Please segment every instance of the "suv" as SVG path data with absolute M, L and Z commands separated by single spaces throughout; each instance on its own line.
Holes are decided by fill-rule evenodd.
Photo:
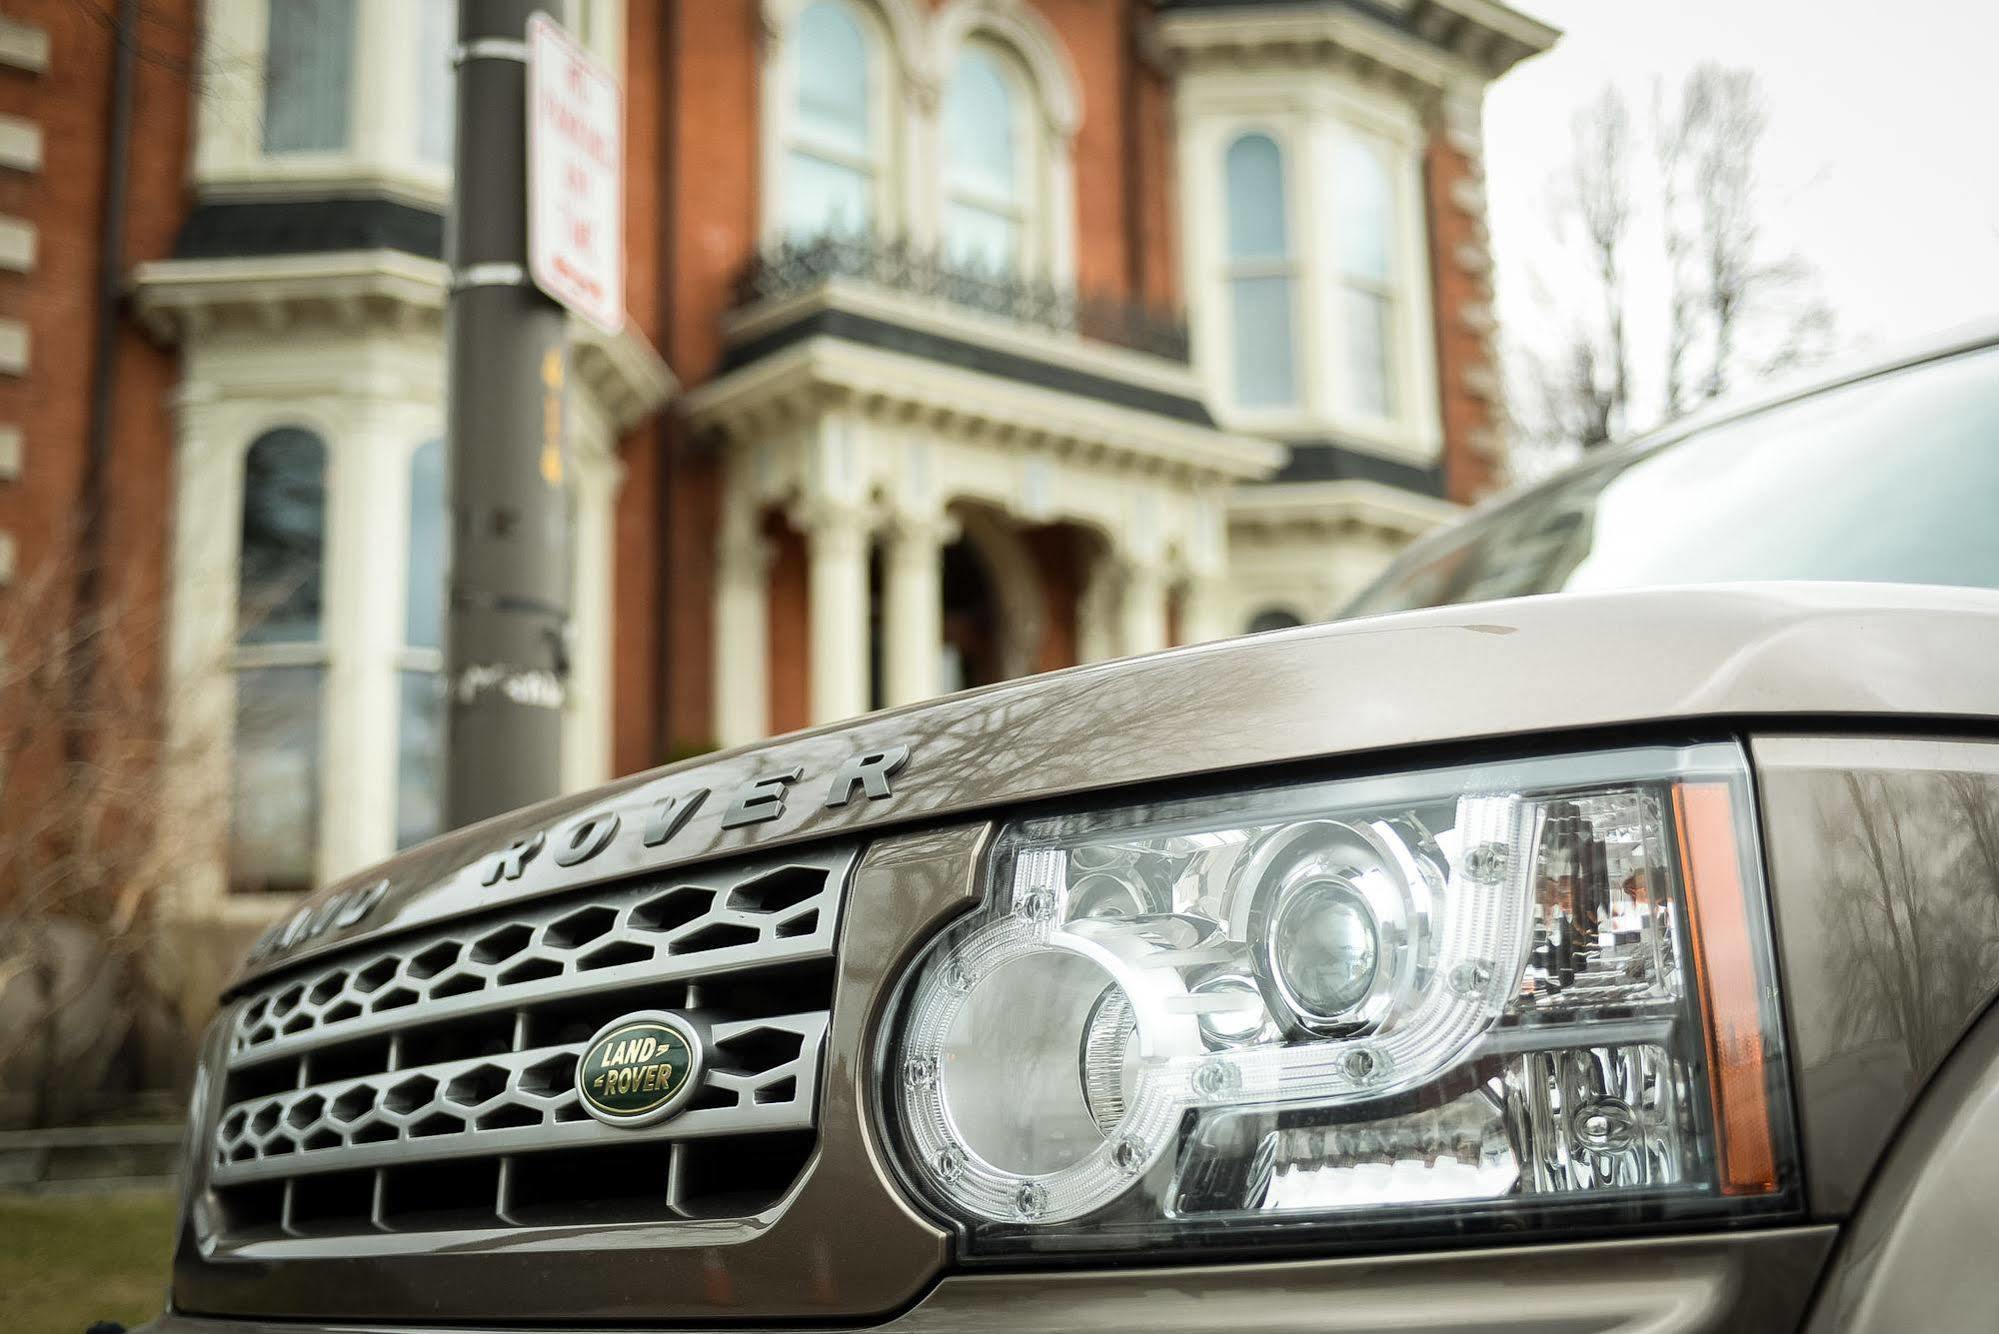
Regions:
M 167 1334 L 555 1327 L 889 1327 L 899 1330 L 1988 1329 L 1999 1298 L 1999 1021 L 1986 1013 L 1999 979 L 1999 593 L 1999 412 L 1999 350 L 1970 339 L 1791 398 L 1607 453 L 1412 549 L 1359 604 L 1371 618 L 1250 637 L 1012 683 L 668 768 L 454 833 L 323 893 L 259 944 L 204 1042 Z

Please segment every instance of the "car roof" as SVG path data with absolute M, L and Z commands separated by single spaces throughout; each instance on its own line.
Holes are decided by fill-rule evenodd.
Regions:
M 1529 485 L 1501 492 L 1483 501 L 1458 520 L 1432 530 L 1409 545 L 1345 604 L 1350 608 L 1366 600 L 1373 591 L 1441 553 L 1472 541 L 1506 514 L 1563 485 L 1579 473 L 1615 467 L 1706 430 L 1758 415 L 1771 409 L 1892 372 L 1999 344 L 1999 316 L 1992 316 L 1857 357 L 1850 357 L 1732 400 L 1710 405 L 1652 430 L 1604 445 Z M 1353 614 L 1343 609 L 1334 619 Z

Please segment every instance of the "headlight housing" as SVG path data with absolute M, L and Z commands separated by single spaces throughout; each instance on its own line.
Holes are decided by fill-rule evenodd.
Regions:
M 1017 822 L 996 843 L 987 905 L 935 941 L 908 978 L 882 1051 L 887 1131 L 910 1182 L 956 1224 L 969 1254 L 1201 1245 L 1328 1233 L 1347 1239 L 1522 1225 L 1643 1223 L 1794 1208 L 1797 1188 L 1768 930 L 1740 748 L 1714 744 L 1615 751 L 1291 786 Z

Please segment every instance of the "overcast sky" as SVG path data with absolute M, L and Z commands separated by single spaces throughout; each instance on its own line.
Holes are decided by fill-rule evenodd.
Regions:
M 1567 156 L 1572 113 L 1608 81 L 1623 86 L 1640 112 L 1649 104 L 1654 76 L 1675 80 L 1702 59 L 1750 69 L 1760 75 L 1768 100 L 1766 221 L 1772 236 L 1817 265 L 1846 349 L 1890 344 L 1999 311 L 1999 76 L 1999 0 L 1542 0 L 1514 0 L 1516 6 L 1565 30 L 1554 50 L 1518 66 L 1489 90 L 1485 122 L 1489 200 L 1502 319 L 1513 337 L 1529 337 L 1550 318 L 1532 292 L 1534 272 L 1549 270 L 1547 186 Z

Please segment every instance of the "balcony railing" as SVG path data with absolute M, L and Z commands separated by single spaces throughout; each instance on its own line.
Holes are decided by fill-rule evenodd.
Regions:
M 737 282 L 736 299 L 738 306 L 801 293 L 836 278 L 872 284 L 894 292 L 940 300 L 963 309 L 1046 330 L 1068 333 L 1183 363 L 1189 361 L 1189 334 L 1182 317 L 1125 300 L 1065 291 L 1048 282 L 1024 279 L 950 261 L 935 250 L 919 249 L 901 241 L 828 236 L 813 240 L 780 242 L 755 255 Z

